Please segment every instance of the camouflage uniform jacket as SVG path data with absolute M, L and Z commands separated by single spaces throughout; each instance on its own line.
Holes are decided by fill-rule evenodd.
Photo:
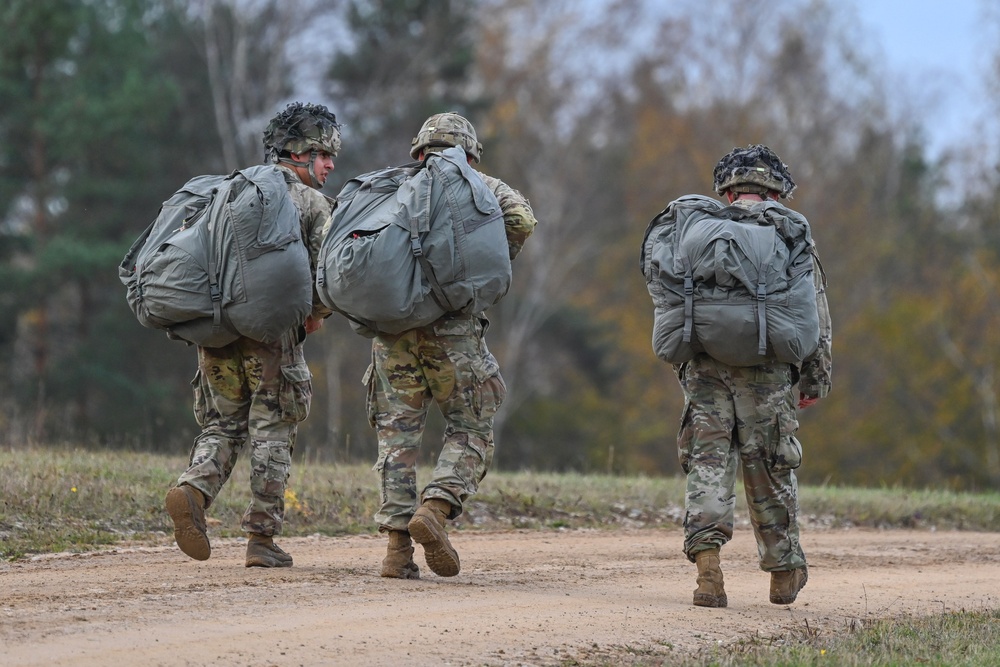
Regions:
M 333 313 L 322 303 L 315 289 L 317 258 L 323 238 L 325 228 L 336 206 L 336 200 L 323 195 L 320 191 L 302 182 L 298 175 L 288 166 L 278 164 L 278 168 L 282 170 L 292 198 L 300 213 L 301 235 L 309 251 L 310 267 L 314 283 L 312 318 L 317 319 L 325 318 Z
M 825 398 L 832 388 L 832 323 L 826 291 L 827 278 L 814 248 L 813 254 L 815 269 L 814 273 L 817 296 L 817 304 L 820 326 L 820 339 L 816 350 L 799 365 L 799 391 L 808 397 Z
M 503 215 L 506 235 L 509 247 L 510 259 L 513 260 L 520 252 L 526 239 L 531 235 L 537 223 L 532 210 L 528 201 L 522 194 L 497 178 L 478 172 L 499 202 Z

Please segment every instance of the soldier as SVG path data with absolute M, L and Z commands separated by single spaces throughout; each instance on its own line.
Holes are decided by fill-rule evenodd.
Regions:
M 192 559 L 207 560 L 212 550 L 206 531 L 205 512 L 230 476 L 245 443 L 250 442 L 250 483 L 252 498 L 242 520 L 242 529 L 249 534 L 246 567 L 291 567 L 293 558 L 272 541 L 280 533 L 284 515 L 284 497 L 298 423 L 307 417 L 312 396 L 311 374 L 304 359 L 303 346 L 306 335 L 317 331 L 331 312 L 314 295 L 312 312 L 303 323 L 269 345 L 243 337 L 222 348 L 198 347 L 198 369 L 193 381 L 195 418 L 202 429 L 191 450 L 190 465 L 166 495 L 166 508 L 173 521 L 177 545 Z M 322 105 L 292 103 L 272 119 L 263 133 L 266 163 L 275 163 L 282 172 L 300 216 L 302 238 L 309 248 L 314 281 L 316 255 L 321 244 L 323 231 L 336 203 L 319 192 L 335 166 L 333 160 L 341 146 L 340 127 L 334 114 Z
M 446 522 L 462 514 L 464 501 L 475 493 L 491 465 L 494 449 L 492 421 L 507 392 L 496 359 L 488 350 L 484 336 L 488 323 L 486 316 L 451 313 L 430 324 L 395 335 L 381 334 L 373 338 L 373 361 L 364 378 L 368 388 L 370 421 L 378 433 L 379 454 L 375 469 L 379 476 L 381 505 L 374 518 L 389 540 L 381 572 L 382 577 L 417 579 L 420 571 L 414 561 L 412 539 L 424 546 L 426 564 L 439 576 L 456 576 L 460 570 L 459 556 L 447 537 Z M 428 153 L 461 145 L 470 163 L 479 161 L 483 150 L 472 124 L 457 113 L 441 113 L 427 119 L 412 142 L 411 157 L 422 161 Z M 517 255 L 537 224 L 527 198 L 494 177 L 480 174 L 501 205 L 511 260 Z M 418 507 L 416 461 L 431 400 L 437 403 L 446 421 L 443 447 L 429 483 L 421 490 Z
M 802 409 L 825 397 L 831 388 L 831 323 L 822 268 L 812 247 L 812 262 L 820 333 L 818 347 L 798 365 L 765 358 L 759 365 L 734 368 L 700 352 L 687 362 L 673 365 L 686 399 L 678 440 L 679 457 L 687 478 L 684 552 L 699 570 L 693 605 L 709 607 L 727 607 L 727 601 L 720 564 L 720 548 L 732 538 L 734 523 L 736 464 L 741 463 L 749 514 L 758 544 L 760 568 L 771 573 L 769 600 L 775 604 L 792 604 L 807 581 L 807 563 L 799 541 L 797 486 L 794 470 L 801 463 L 801 446 L 795 435 L 798 425 L 796 407 Z M 720 160 L 714 171 L 714 190 L 733 207 L 760 212 L 764 202 L 790 197 L 795 185 L 785 164 L 765 145 L 735 149 Z M 792 393 L 797 383 L 798 397 Z

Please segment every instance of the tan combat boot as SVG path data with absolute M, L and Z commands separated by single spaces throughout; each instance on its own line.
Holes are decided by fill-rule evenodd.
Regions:
M 272 536 L 268 536 L 256 534 L 249 534 L 245 567 L 291 567 L 293 563 L 292 557 L 274 544 Z
M 769 598 L 771 603 L 782 605 L 793 603 L 796 599 L 798 592 L 805 586 L 808 579 L 807 566 L 787 571 L 776 571 L 771 573 L 770 593 Z
M 693 604 L 697 606 L 721 608 L 727 607 L 728 602 L 724 587 L 723 575 L 720 566 L 720 549 L 716 547 L 695 553 L 695 559 L 698 570 L 697 584 L 698 588 L 694 591 Z
M 389 530 L 387 554 L 382 562 L 381 577 L 408 579 L 419 579 L 419 570 L 413 559 L 414 550 L 410 535 L 406 530 Z
M 205 497 L 202 492 L 189 485 L 185 484 L 170 489 L 166 496 L 165 505 L 174 525 L 174 534 L 177 545 L 188 556 L 197 560 L 207 560 L 211 553 L 211 547 L 207 534 L 207 527 L 205 517 Z
M 408 530 L 413 539 L 424 547 L 426 563 L 435 574 L 445 577 L 456 576 L 460 570 L 459 556 L 450 543 L 445 528 L 446 522 L 451 511 L 450 502 L 441 499 L 434 498 L 424 501 L 414 514 L 408 525 Z

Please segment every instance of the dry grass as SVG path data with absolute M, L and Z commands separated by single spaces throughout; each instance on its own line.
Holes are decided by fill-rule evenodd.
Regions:
M 186 457 L 54 448 L 0 449 L 0 558 L 15 559 L 41 552 L 78 551 L 121 542 L 170 543 L 173 532 L 163 506 L 163 495 L 186 466 Z M 978 610 L 929 618 L 879 620 L 846 628 L 830 637 L 806 627 L 782 637 L 751 638 L 695 656 L 655 656 L 623 649 L 612 658 L 603 658 L 581 667 L 610 665 L 647 666 L 789 667 L 806 666 L 892 667 L 917 664 L 981 667 L 1000 665 L 1000 611 Z M 490 474 L 456 526 L 463 530 L 518 527 L 543 530 L 556 528 L 679 525 L 683 517 L 683 479 L 522 472 Z M 803 487 L 800 492 L 803 517 L 812 525 L 961 529 L 1000 531 L 1000 494 L 964 494 L 940 491 Z M 285 535 L 373 533 L 372 517 L 377 507 L 376 477 L 368 465 L 299 464 L 294 465 L 286 500 Z M 241 461 L 210 513 L 213 533 L 223 536 L 239 534 L 240 519 L 249 497 L 247 465 Z
M 185 457 L 61 448 L 0 449 L 0 558 L 16 558 L 33 553 L 84 549 L 125 541 L 167 542 L 172 529 L 163 507 L 163 495 L 187 465 Z M 684 481 L 679 478 L 623 477 L 602 475 L 491 472 L 456 524 L 458 529 L 524 528 L 639 527 L 679 525 L 683 518 Z M 1000 494 L 963 494 L 941 491 L 802 487 L 801 494 L 802 515 L 807 526 L 861 526 L 958 529 L 1000 531 Z M 369 533 L 376 530 L 371 518 L 377 509 L 376 477 L 369 466 L 295 463 L 286 498 L 285 535 Z M 213 532 L 221 536 L 239 534 L 240 519 L 249 499 L 248 466 L 239 460 L 233 476 L 210 510 Z M 738 494 L 738 511 L 742 512 L 742 494 Z

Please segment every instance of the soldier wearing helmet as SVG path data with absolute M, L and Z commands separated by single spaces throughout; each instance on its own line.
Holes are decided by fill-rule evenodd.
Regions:
M 438 576 L 455 576 L 460 570 L 459 556 L 446 534 L 447 521 L 461 515 L 465 501 L 476 493 L 494 458 L 493 417 L 506 396 L 506 387 L 495 358 L 488 350 L 484 336 L 488 323 L 484 313 L 473 316 L 453 312 L 428 325 L 396 335 L 379 334 L 373 338 L 373 363 L 366 374 L 370 399 L 370 413 L 378 435 L 379 454 L 375 469 L 379 472 L 381 505 L 375 516 L 380 532 L 388 534 L 388 547 L 380 575 L 387 578 L 419 578 L 419 569 L 413 559 L 413 540 L 423 546 L 427 566 Z M 431 153 L 460 145 L 465 150 L 470 163 L 479 161 L 484 150 L 470 121 L 455 112 L 436 114 L 427 119 L 411 143 L 411 157 L 422 161 Z M 502 210 L 510 258 L 514 260 L 537 223 L 527 199 L 499 179 L 477 172 L 497 197 Z M 432 401 L 437 403 L 447 423 L 443 446 L 430 480 L 418 495 L 416 483 L 416 462 L 426 418 Z
M 340 126 L 337 122 L 335 115 L 322 105 L 293 103 L 271 120 L 263 134 L 263 142 L 265 149 L 265 162 L 290 166 L 304 183 L 316 189 L 321 189 L 333 167 L 333 158 L 337 156 L 341 146 Z
M 176 541 L 182 552 L 197 560 L 209 559 L 211 552 L 204 513 L 220 492 L 245 444 L 249 443 L 251 501 L 241 522 L 248 535 L 246 567 L 291 567 L 293 558 L 274 543 L 274 536 L 281 532 L 284 514 L 284 496 L 298 424 L 308 415 L 312 394 L 311 375 L 304 357 L 303 343 L 307 334 L 317 331 L 331 312 L 314 294 L 313 309 L 306 321 L 270 344 L 243 337 L 222 348 L 198 348 L 198 369 L 195 381 L 195 416 L 201 429 L 192 450 L 190 465 L 166 496 L 166 508 L 173 521 Z M 277 114 L 264 129 L 265 163 L 273 163 L 282 174 L 299 214 L 303 241 L 309 249 L 314 282 L 316 261 L 325 225 L 331 216 L 336 202 L 318 192 L 334 168 L 333 159 L 341 148 L 340 126 L 326 106 L 296 102 Z
M 455 112 L 447 112 L 430 116 L 423 124 L 411 143 L 410 155 L 413 159 L 422 160 L 430 153 L 452 147 L 460 146 L 464 149 L 471 163 L 479 163 L 483 152 L 483 146 L 478 140 L 475 128 L 467 119 Z M 484 181 L 496 196 L 503 209 L 511 260 L 521 251 L 524 241 L 531 235 L 536 222 L 529 203 L 524 196 L 495 177 L 479 172 Z
M 818 348 L 799 364 L 783 363 L 769 356 L 756 366 L 732 367 L 700 352 L 689 361 L 673 366 L 685 396 L 685 408 L 678 437 L 678 451 L 687 479 L 684 553 L 698 568 L 694 606 L 725 607 L 728 602 L 722 575 L 720 550 L 733 535 L 736 470 L 741 465 L 750 518 L 757 540 L 761 569 L 771 574 L 769 602 L 786 605 L 794 601 L 808 579 L 806 560 L 799 540 L 797 486 L 794 470 L 801 463 L 801 445 L 795 436 L 798 425 L 796 409 L 805 409 L 827 394 L 831 389 L 832 333 L 824 273 L 811 244 L 813 276 L 820 335 Z M 796 186 L 787 167 L 767 145 L 752 145 L 734 149 L 720 160 L 714 170 L 714 189 L 730 206 L 717 216 L 745 220 L 750 224 L 769 224 L 764 212 L 777 209 L 785 216 L 794 215 L 806 225 L 805 218 L 776 202 L 790 197 Z
M 740 195 L 756 195 L 763 198 L 790 198 L 796 186 L 786 166 L 771 149 L 763 145 L 752 145 L 745 148 L 736 148 L 719 160 L 714 170 L 714 188 L 717 194 L 725 196 L 732 192 L 731 204 Z M 751 201 L 752 197 L 745 200 Z
M 469 157 L 477 163 L 480 161 L 483 148 L 477 137 L 475 129 L 469 121 L 457 113 L 449 112 L 434 115 L 428 118 L 421 127 L 417 135 L 411 142 L 411 149 L 410 154 L 413 159 L 419 159 L 422 154 L 451 147 L 461 146 Z

